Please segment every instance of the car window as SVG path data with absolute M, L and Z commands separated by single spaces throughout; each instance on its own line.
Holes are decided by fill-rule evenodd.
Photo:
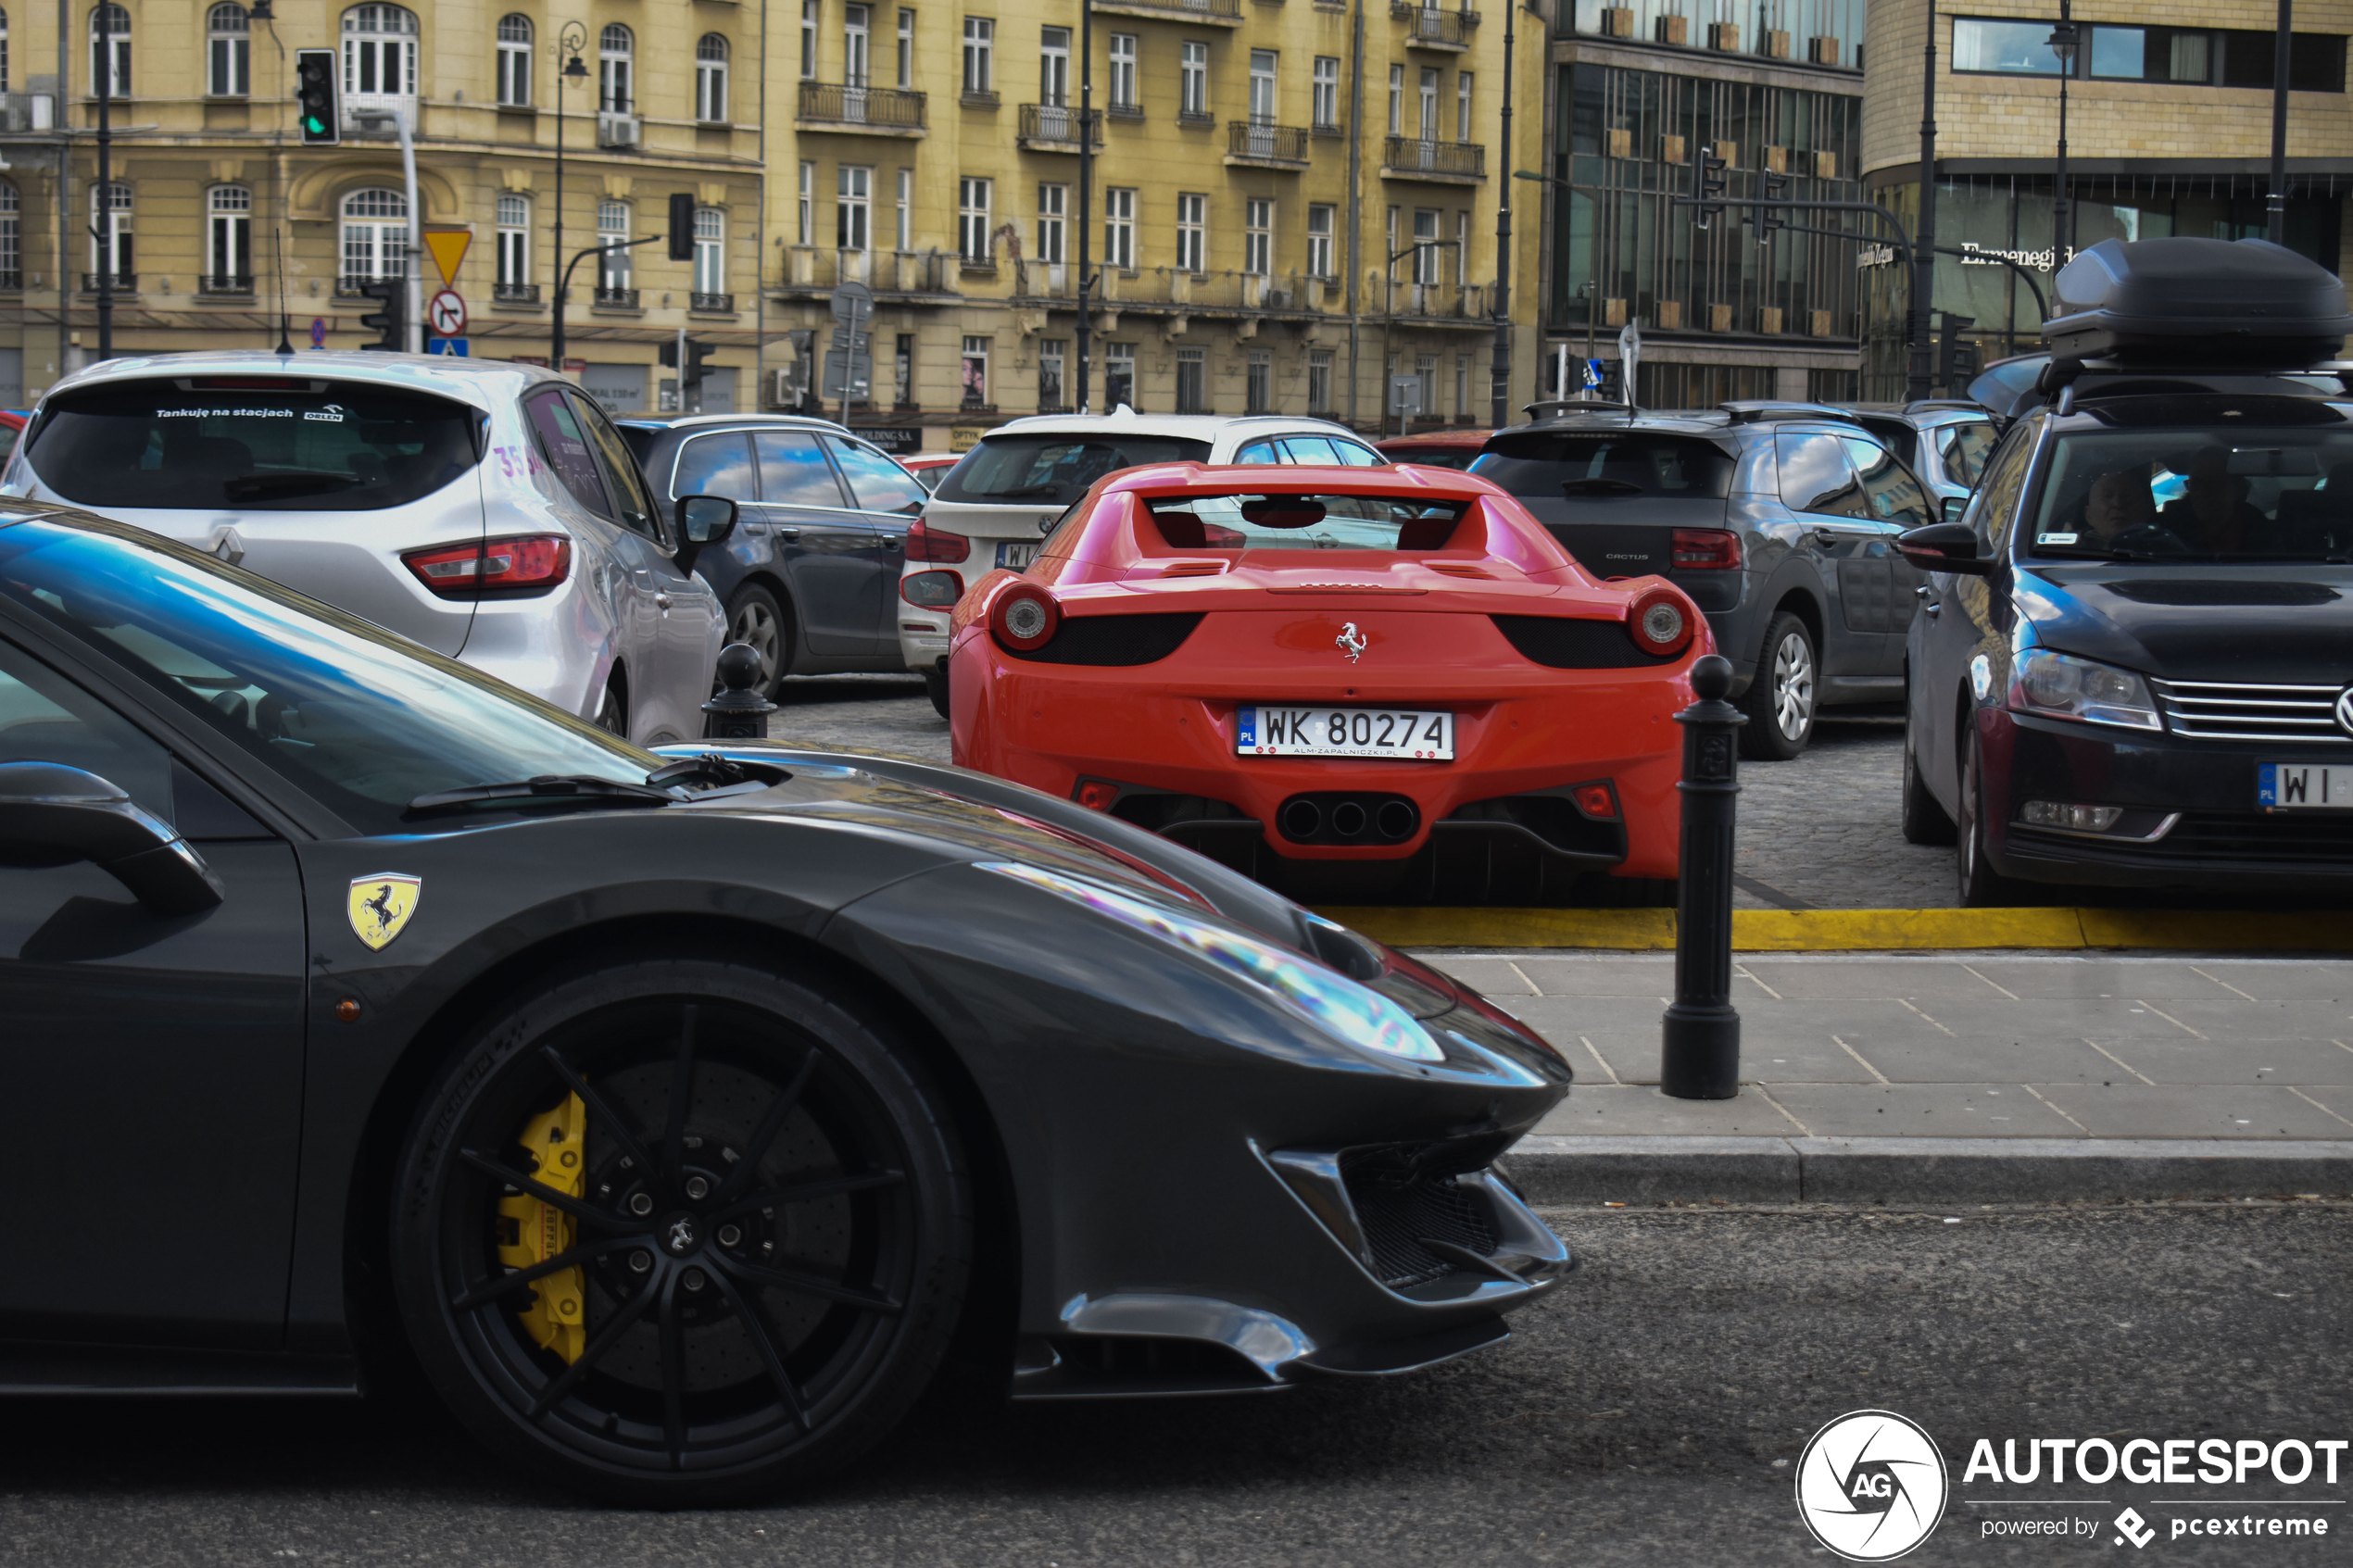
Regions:
M 1286 458 L 1291 464 L 1338 464 L 1341 462 L 1330 441 L 1322 436 L 1286 437 L 1281 444 Z
M 1147 504 L 1162 538 L 1170 549 L 1181 552 L 1223 548 L 1415 551 L 1443 548 L 1466 508 L 1464 503 L 1343 494 L 1301 495 L 1184 495 L 1155 498 Z
M 87 771 L 121 788 L 136 804 L 164 821 L 173 820 L 170 753 L 120 716 L 19 650 L 0 643 L 0 762 L 45 761 Z
M 1977 530 L 1981 555 L 1993 556 L 2004 546 L 2009 535 L 2044 418 L 2039 412 L 2013 429 L 1988 458 L 1982 481 L 1974 495 L 1969 516 Z
M 892 459 L 862 445 L 830 435 L 824 438 L 852 494 L 855 504 L 862 509 L 915 515 L 928 497 L 920 485 Z
M 1350 466 L 1386 466 L 1390 460 L 1374 448 L 1339 437 L 1328 438 L 1330 445 L 1342 464 Z
M 1515 495 L 1557 499 L 1563 496 L 1639 495 L 1670 499 L 1723 499 L 1734 468 L 1733 458 L 1712 442 L 1692 437 L 1635 430 L 1586 431 L 1559 433 L 1533 433 L 1497 438 L 1470 466 L 1469 471 L 1492 481 Z
M 1939 452 L 1948 475 L 1960 483 L 1975 486 L 1995 439 L 1991 421 L 1969 421 L 1947 427 L 1940 435 Z
M 632 530 L 666 544 L 667 540 L 661 511 L 648 488 L 637 465 L 601 408 L 594 400 L 574 390 L 566 395 L 602 469 L 609 490 L 621 503 L 621 521 Z
M 541 449 L 541 453 L 568 492 L 584 507 L 599 517 L 613 521 L 616 510 L 580 420 L 560 388 L 549 387 L 527 396 L 523 406 Z
M 2263 398 L 2233 400 L 2232 407 L 2181 407 L 2169 419 L 2163 399 L 2151 398 L 2100 428 L 2068 429 L 2057 435 L 2033 500 L 2020 512 L 2036 524 L 2023 540 L 2036 556 L 2097 555 L 2311 560 L 2341 557 L 2353 543 L 2353 411 L 2342 407 Z
M 1934 521 L 1925 491 L 1892 452 L 1876 442 L 1859 438 L 1843 438 L 1857 472 L 1867 516 L 1898 529 L 1910 529 Z
M 1275 464 L 1282 462 L 1284 458 L 1281 444 L 1272 439 L 1251 442 L 1238 450 L 1232 460 L 1239 465 Z
M 1180 461 L 1207 462 L 1212 448 L 1208 442 L 1181 437 L 1124 433 L 1051 434 L 1044 433 L 987 435 L 950 470 L 936 492 L 943 501 L 988 504 L 1022 503 L 1069 505 L 1104 474 L 1137 466 Z
M 1793 510 L 1817 514 L 1860 517 L 1869 515 L 1843 443 L 1836 436 L 1818 433 L 1779 433 L 1775 436 L 1780 492 L 1783 503 Z
M 841 509 L 845 500 L 833 470 L 811 432 L 803 430 L 773 430 L 755 432 L 753 439 L 758 458 L 762 502 L 771 505 L 799 505 Z
M 45 485 L 68 500 L 97 508 L 228 508 L 242 511 L 367 511 L 409 504 L 454 483 L 477 463 L 476 410 L 450 400 L 400 389 L 309 379 L 264 377 L 157 377 L 64 393 L 51 401 L 26 457 Z
M 749 438 L 744 432 L 730 432 L 694 437 L 682 445 L 673 472 L 670 489 L 672 498 L 698 494 L 720 495 L 744 503 L 758 500 Z
M 426 651 L 390 632 L 119 522 L 93 519 L 72 528 L 32 521 L 0 531 L 0 598 L 119 665 L 193 719 L 279 773 L 365 834 L 415 832 L 404 809 L 417 795 L 468 785 L 574 772 L 635 784 L 661 760 L 490 675 Z

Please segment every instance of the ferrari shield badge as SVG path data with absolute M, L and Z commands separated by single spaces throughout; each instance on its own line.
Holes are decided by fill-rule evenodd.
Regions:
M 353 932 L 371 950 L 382 950 L 404 930 L 417 905 L 421 891 L 421 877 L 387 872 L 356 878 L 350 884 L 346 910 Z

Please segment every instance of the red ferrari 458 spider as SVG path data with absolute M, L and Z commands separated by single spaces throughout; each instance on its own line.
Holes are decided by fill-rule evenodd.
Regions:
M 1705 619 L 1680 592 L 1657 576 L 1604 582 L 1582 569 L 1506 492 L 1479 478 L 1427 468 L 1208 467 L 1188 463 L 1130 469 L 1103 478 L 1059 521 L 1028 570 L 987 574 L 956 602 L 949 677 L 954 760 L 1154 828 L 1301 899 L 1540 903 L 1669 901 L 1678 862 L 1679 726 L 1692 659 L 1712 649 Z

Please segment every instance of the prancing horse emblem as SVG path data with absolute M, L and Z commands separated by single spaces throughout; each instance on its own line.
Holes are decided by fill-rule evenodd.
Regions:
M 382 872 L 352 880 L 347 894 L 347 917 L 353 933 L 371 950 L 381 950 L 402 932 L 415 911 L 421 893 L 421 878 L 402 873 Z
M 1335 645 L 1352 663 L 1358 661 L 1362 654 L 1368 647 L 1368 642 L 1360 633 L 1357 625 L 1353 621 L 1344 624 L 1340 633 L 1335 638 Z
M 681 1216 L 672 1222 L 668 1229 L 667 1248 L 675 1254 L 683 1254 L 692 1248 L 696 1240 L 696 1228 L 691 1218 Z

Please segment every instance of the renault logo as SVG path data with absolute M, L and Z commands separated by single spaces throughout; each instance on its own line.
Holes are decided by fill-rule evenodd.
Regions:
M 2337 698 L 2334 707 L 2334 717 L 2339 728 L 2353 736 L 2353 687 L 2347 687 Z
M 1352 621 L 1345 624 L 1335 641 L 1335 645 L 1351 663 L 1357 662 L 1369 643 L 1361 633 L 1357 625 Z M 2346 709 L 2341 700 L 2339 709 L 2341 721 Z

